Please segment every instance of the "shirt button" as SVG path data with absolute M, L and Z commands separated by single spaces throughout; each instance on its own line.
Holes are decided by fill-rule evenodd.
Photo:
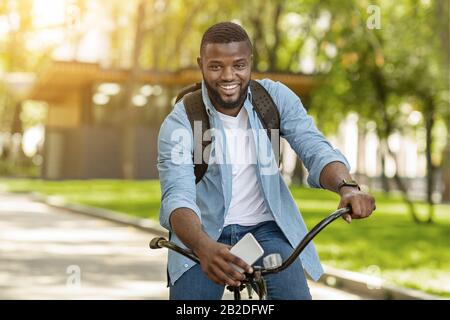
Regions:
M 187 268 L 188 266 L 188 264 L 184 264 L 184 267 Z
M 220 228 L 217 230 L 220 232 L 223 230 Z

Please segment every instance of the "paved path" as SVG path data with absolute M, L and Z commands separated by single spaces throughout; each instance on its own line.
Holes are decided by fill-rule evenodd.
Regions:
M 41 203 L 34 202 L 24 195 L 0 193 L 0 299 L 168 299 L 168 291 L 165 285 L 165 268 L 166 250 L 149 250 L 148 242 L 154 235 L 137 229 L 63 210 L 53 208 Z M 310 283 L 313 299 L 360 299 L 357 296 L 319 284 Z M 226 294 L 225 299 L 231 299 L 232 295 Z

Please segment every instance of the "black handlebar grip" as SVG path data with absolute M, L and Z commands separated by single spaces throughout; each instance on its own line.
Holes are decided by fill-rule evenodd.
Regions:
M 157 237 L 155 238 L 154 238 L 150 241 L 149 246 L 152 249 L 156 249 L 163 248 L 159 245 L 159 241 L 164 240 L 166 239 L 163 237 Z

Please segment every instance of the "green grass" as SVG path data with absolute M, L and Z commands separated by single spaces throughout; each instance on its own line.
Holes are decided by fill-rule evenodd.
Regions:
M 161 193 L 158 181 L 96 180 L 77 180 L 55 181 L 11 179 L 2 179 L 0 182 L 0 190 L 3 189 L 14 192 L 27 192 L 32 191 L 47 195 L 55 195 L 62 196 L 69 203 L 78 203 L 122 212 L 143 218 L 158 219 Z
M 398 196 L 387 196 L 380 194 L 373 194 L 377 200 L 377 209 L 370 219 L 355 220 L 349 225 L 342 220 L 334 222 L 318 235 L 315 242 L 323 263 L 334 267 L 376 275 L 393 284 L 421 290 L 445 297 L 450 298 L 450 205 L 437 205 L 435 224 L 415 224 L 407 213 L 407 209 Z M 67 202 L 84 204 L 123 212 L 133 215 L 158 220 L 160 194 L 159 181 L 129 181 L 107 180 L 71 181 L 56 182 L 37 180 L 5 180 L 0 180 L 0 189 L 18 192 L 35 191 L 43 194 L 63 196 Z M 292 187 L 291 191 L 300 209 L 309 228 L 335 209 L 338 203 L 338 196 L 328 191 L 304 188 Z M 417 203 L 420 212 L 426 214 L 426 205 Z
M 315 243 L 323 262 L 331 266 L 370 274 L 379 276 L 391 283 L 411 288 L 419 289 L 434 294 L 450 298 L 450 205 L 436 205 L 436 222 L 432 224 L 416 224 L 408 214 L 406 206 L 402 203 L 399 197 L 387 197 L 380 194 L 374 194 L 377 201 L 377 209 L 370 219 L 354 220 L 350 225 L 342 221 L 333 223 L 317 236 Z M 326 191 L 300 188 L 292 188 L 292 192 L 304 215 L 307 225 L 311 227 L 323 218 L 324 214 L 335 209 L 338 202 L 338 196 Z M 422 204 L 416 204 L 423 215 L 426 211 L 426 206 Z

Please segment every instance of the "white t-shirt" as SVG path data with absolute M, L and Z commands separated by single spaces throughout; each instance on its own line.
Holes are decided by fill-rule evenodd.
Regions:
M 231 163 L 232 171 L 232 194 L 231 201 L 228 213 L 225 218 L 224 226 L 232 224 L 238 224 L 244 226 L 249 226 L 274 219 L 267 207 L 265 203 L 262 190 L 257 177 L 256 154 L 254 139 L 248 127 L 248 114 L 243 106 L 236 117 L 229 116 L 218 112 L 219 116 L 222 121 L 226 137 L 227 149 Z

